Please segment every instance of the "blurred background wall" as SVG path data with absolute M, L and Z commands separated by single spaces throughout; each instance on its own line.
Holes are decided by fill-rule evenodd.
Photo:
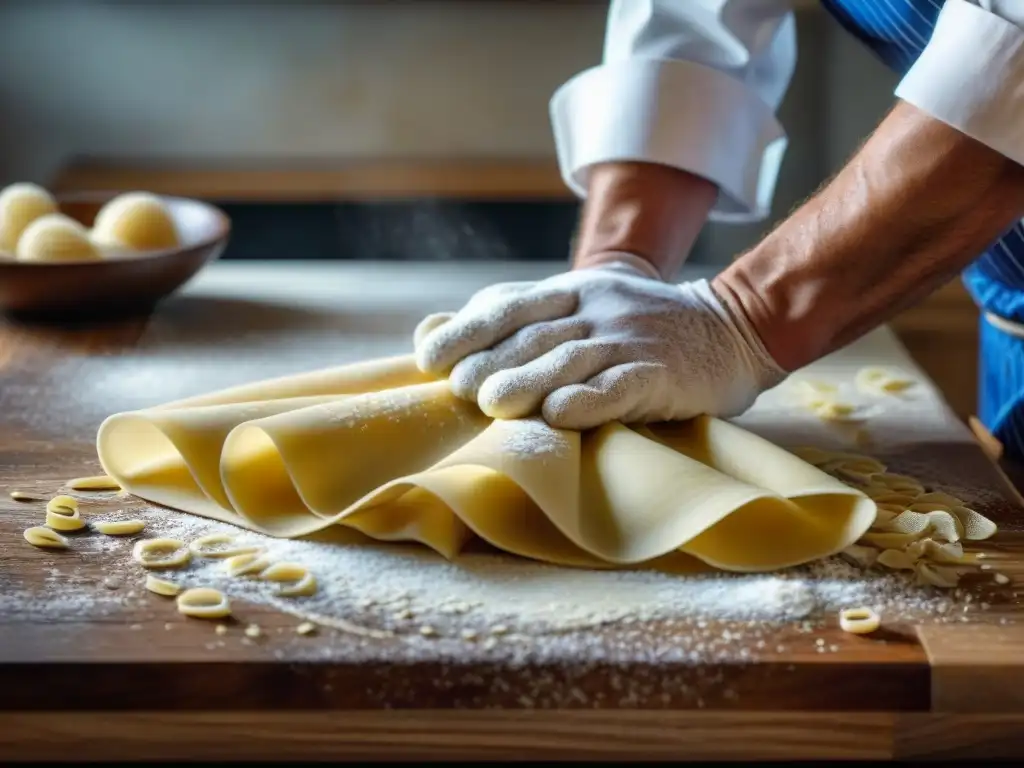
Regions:
M 68 162 L 80 157 L 168 159 L 185 158 L 193 164 L 224 159 L 251 161 L 450 158 L 535 159 L 554 155 L 546 103 L 556 86 L 600 59 L 607 3 L 600 0 L 484 0 L 396 2 L 322 2 L 98 0 L 9 0 L 0 3 L 0 179 L 52 180 Z M 890 105 L 896 78 L 846 34 L 813 1 L 799 4 L 800 66 L 780 115 L 792 138 L 776 201 L 776 215 L 783 215 L 845 159 Z M 700 244 L 699 260 L 721 262 L 746 247 L 763 227 L 711 227 Z

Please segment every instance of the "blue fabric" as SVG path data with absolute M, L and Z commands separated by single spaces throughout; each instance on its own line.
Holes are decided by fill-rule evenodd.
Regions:
M 863 42 L 888 66 L 901 74 L 909 70 L 927 44 L 945 0 L 821 0 L 824 7 L 852 34 Z M 980 343 L 979 417 L 993 435 L 1002 441 L 1008 454 L 1018 458 L 1024 457 L 1024 340 L 1010 336 L 982 320 Z M 1017 322 L 1024 322 L 1024 228 L 1019 221 L 961 274 L 964 284 L 981 309 Z
M 1020 407 L 1024 399 L 1024 340 L 1004 332 L 981 319 L 980 340 L 984 364 L 980 367 L 979 386 L 979 417 L 993 435 L 1001 441 L 1008 452 L 1012 451 L 1016 459 L 1021 456 L 1021 448 L 1024 444 L 1024 408 Z

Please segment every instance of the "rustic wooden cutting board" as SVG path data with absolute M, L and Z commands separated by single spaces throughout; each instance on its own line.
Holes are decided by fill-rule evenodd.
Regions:
M 1018 496 L 926 383 L 922 397 L 870 420 L 870 453 L 930 484 L 957 489 L 1002 526 L 999 536 L 980 547 L 1014 583 L 968 585 L 955 607 L 960 614 L 927 621 L 886 614 L 884 630 L 868 639 L 844 634 L 828 616 L 823 624 L 741 627 L 735 622 L 708 622 L 702 633 L 733 638 L 716 654 L 684 658 L 671 651 L 692 642 L 685 626 L 668 622 L 589 628 L 571 653 L 536 659 L 523 652 L 542 638 L 503 642 L 483 652 L 477 644 L 453 651 L 451 643 L 403 655 L 392 640 L 372 641 L 331 629 L 297 640 L 295 618 L 259 604 L 241 604 L 226 637 L 215 636 L 211 624 L 179 617 L 165 599 L 141 591 L 122 599 L 130 584 L 107 590 L 109 556 L 36 550 L 21 540 L 23 528 L 40 522 L 40 505 L 13 502 L 8 489 L 53 495 L 69 477 L 97 472 L 93 443 L 96 427 L 106 415 L 240 382 L 408 349 L 408 332 L 422 314 L 456 305 L 478 285 L 515 277 L 508 268 L 401 265 L 391 269 L 369 265 L 218 265 L 148 320 L 77 329 L 0 326 L 0 564 L 0 760 L 22 757 L 368 757 L 673 757 L 753 759 L 1024 755 L 1018 733 L 1024 724 L 1024 636 L 1017 590 L 1024 579 L 1024 536 Z M 847 445 L 852 436 L 795 413 L 784 392 L 767 395 L 741 423 L 781 444 Z M 920 375 L 887 331 L 879 331 L 816 368 L 815 376 L 847 378 L 863 363 L 888 363 Z M 63 579 L 102 596 L 103 602 L 61 601 Z M 244 637 L 246 622 L 262 628 L 259 640 Z

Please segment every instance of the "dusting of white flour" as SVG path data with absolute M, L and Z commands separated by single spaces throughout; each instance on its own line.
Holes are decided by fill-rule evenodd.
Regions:
M 310 598 L 275 597 L 275 585 L 255 579 L 228 576 L 220 559 L 195 558 L 188 568 L 159 574 L 186 587 L 211 586 L 231 596 L 237 619 L 245 623 L 247 604 L 267 605 L 340 632 L 318 635 L 315 641 L 290 632 L 289 657 L 329 658 L 337 655 L 342 641 L 346 657 L 393 658 L 499 656 L 511 662 L 560 659 L 702 662 L 715 659 L 754 658 L 758 650 L 782 651 L 799 643 L 822 652 L 836 652 L 837 646 L 814 647 L 814 630 L 833 620 L 839 609 L 867 605 L 880 612 L 886 621 L 959 621 L 967 612 L 980 610 L 978 601 L 959 604 L 957 594 L 915 586 L 902 574 L 865 572 L 836 558 L 781 573 L 680 575 L 650 570 L 597 571 L 556 567 L 491 552 L 466 553 L 451 562 L 418 545 L 273 539 L 188 514 L 150 507 L 103 512 L 106 519 L 142 518 L 147 524 L 143 537 L 174 537 L 187 542 L 205 533 L 231 532 L 238 543 L 259 543 L 273 560 L 301 563 L 315 575 L 320 589 Z M 71 553 L 56 559 L 49 578 L 55 587 L 47 596 L 10 591 L 0 596 L 0 611 L 71 619 L 105 615 L 132 604 L 167 604 L 168 618 L 175 618 L 173 601 L 147 594 L 142 587 L 145 571 L 130 558 L 134 537 L 110 537 L 92 533 L 73 537 Z M 103 558 L 103 581 L 84 580 L 77 567 L 96 557 Z

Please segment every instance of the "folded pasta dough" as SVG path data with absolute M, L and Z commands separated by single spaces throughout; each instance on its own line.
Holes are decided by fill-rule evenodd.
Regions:
M 103 469 L 126 490 L 152 502 L 279 537 L 300 537 L 340 524 L 376 539 L 420 542 L 451 559 L 475 536 L 506 552 L 558 564 L 600 568 L 650 562 L 681 551 L 714 567 L 736 571 L 762 571 L 793 566 L 836 553 L 857 540 L 872 524 L 877 509 L 870 499 L 781 448 L 728 422 L 705 416 L 686 422 L 632 428 L 616 422 L 583 434 L 552 428 L 539 419 L 490 420 L 472 404 L 453 397 L 444 381 L 432 380 L 417 369 L 410 355 L 274 379 L 108 418 L 100 427 L 96 444 Z

